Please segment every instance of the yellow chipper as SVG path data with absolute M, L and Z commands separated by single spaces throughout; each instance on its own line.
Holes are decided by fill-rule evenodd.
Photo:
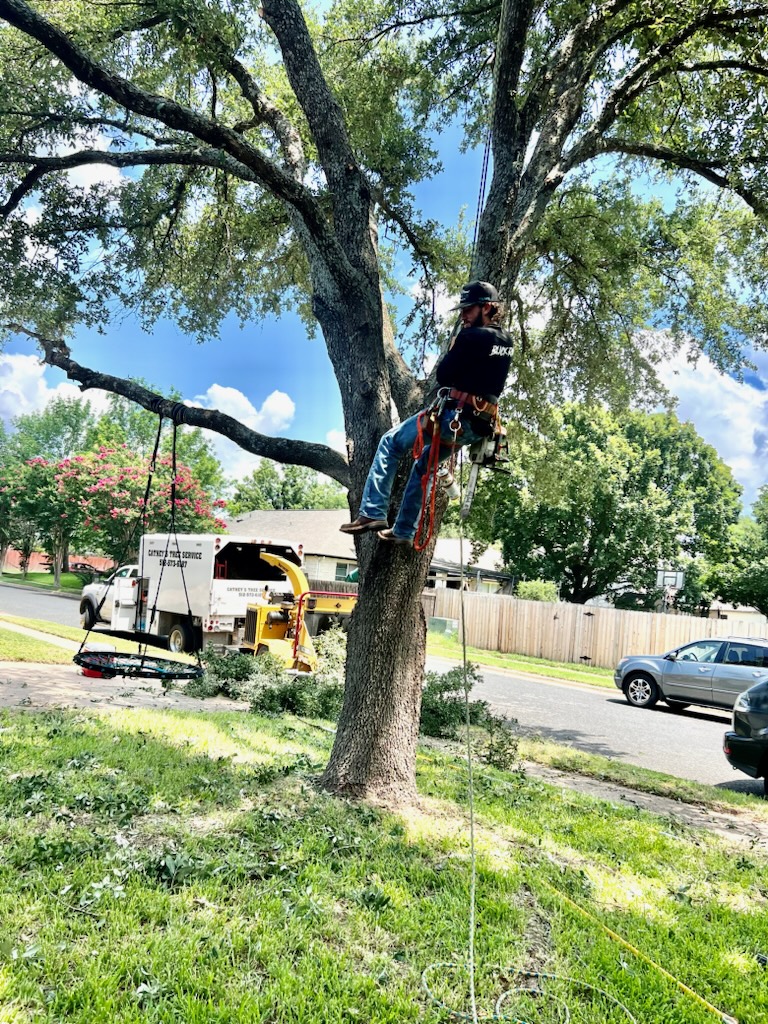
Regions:
M 242 653 L 258 655 L 268 652 L 281 660 L 287 669 L 302 672 L 316 671 L 318 659 L 311 638 L 336 625 L 345 625 L 354 608 L 357 598 L 357 594 L 311 590 L 306 576 L 298 566 L 278 555 L 263 552 L 260 558 L 283 571 L 294 593 L 279 595 L 279 600 L 272 594 L 263 602 L 248 605 L 240 649 Z

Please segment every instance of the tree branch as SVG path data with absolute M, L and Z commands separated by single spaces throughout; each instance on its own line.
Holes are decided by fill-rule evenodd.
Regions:
M 41 16 L 23 0 L 0 0 L 0 17 L 23 33 L 37 40 L 66 66 L 78 80 L 137 114 L 158 120 L 171 128 L 185 132 L 213 147 L 222 149 L 238 162 L 251 170 L 259 182 L 277 197 L 296 210 L 340 285 L 352 292 L 357 288 L 356 276 L 348 261 L 344 245 L 339 242 L 310 190 L 296 180 L 230 128 L 220 124 L 171 99 L 144 91 L 123 77 L 110 72 L 93 59 L 58 27 Z M 284 48 L 290 50 L 291 44 L 284 40 Z M 279 0 L 272 1 L 279 7 Z
M 752 210 L 763 217 L 768 217 L 768 203 L 762 199 L 752 190 L 734 181 L 722 164 L 711 161 L 705 161 L 693 155 L 677 151 L 669 147 L 647 143 L 638 143 L 610 137 L 604 137 L 598 142 L 597 153 L 622 153 L 626 155 L 637 156 L 673 165 L 682 169 L 689 170 L 713 184 L 723 189 L 728 189 L 739 195 Z
M 133 381 L 92 370 L 74 361 L 66 344 L 59 340 L 48 338 L 17 323 L 6 323 L 2 326 L 9 331 L 24 334 L 35 340 L 43 352 L 45 363 L 63 370 L 69 379 L 78 382 L 81 391 L 95 388 L 119 395 L 157 414 L 178 422 L 215 432 L 231 440 L 245 451 L 282 463 L 306 466 L 330 477 L 345 487 L 350 485 L 348 464 L 342 455 L 328 446 L 302 441 L 264 435 L 248 428 L 232 417 L 217 410 L 204 409 L 175 402 L 149 390 Z
M 85 150 L 61 156 L 46 156 L 18 153 L 0 153 L 0 165 L 29 164 L 33 165 L 20 184 L 14 189 L 6 203 L 0 209 L 0 217 L 7 217 L 20 202 L 46 174 L 93 164 L 102 164 L 119 168 L 125 167 L 166 165 L 211 167 L 227 171 L 243 179 L 258 183 L 258 176 L 248 168 L 218 150 L 198 147 L 189 149 L 165 148 L 127 152 L 116 152 L 97 150 Z

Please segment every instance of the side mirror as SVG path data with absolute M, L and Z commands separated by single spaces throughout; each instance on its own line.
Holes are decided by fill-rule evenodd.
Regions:
M 677 651 L 673 651 L 665 655 L 665 660 L 676 661 L 677 659 Z

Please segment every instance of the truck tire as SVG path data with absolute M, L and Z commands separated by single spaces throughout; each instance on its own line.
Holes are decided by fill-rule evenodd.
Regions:
M 193 631 L 187 623 L 181 622 L 177 622 L 172 627 L 168 636 L 168 649 L 173 653 L 191 653 L 194 649 L 194 640 Z
M 97 622 L 97 618 L 95 610 L 92 604 L 88 601 L 81 608 L 82 623 L 85 630 L 91 630 Z

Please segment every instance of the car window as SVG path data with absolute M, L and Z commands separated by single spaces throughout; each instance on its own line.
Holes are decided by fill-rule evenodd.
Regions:
M 685 646 L 678 651 L 677 656 L 677 661 L 696 661 L 706 663 L 711 663 L 715 661 L 723 645 L 722 641 L 716 640 L 703 640 Z
M 727 663 L 737 663 L 743 666 L 750 667 L 765 667 L 768 662 L 768 648 L 752 644 L 740 643 L 742 644 L 729 644 L 724 660 Z

